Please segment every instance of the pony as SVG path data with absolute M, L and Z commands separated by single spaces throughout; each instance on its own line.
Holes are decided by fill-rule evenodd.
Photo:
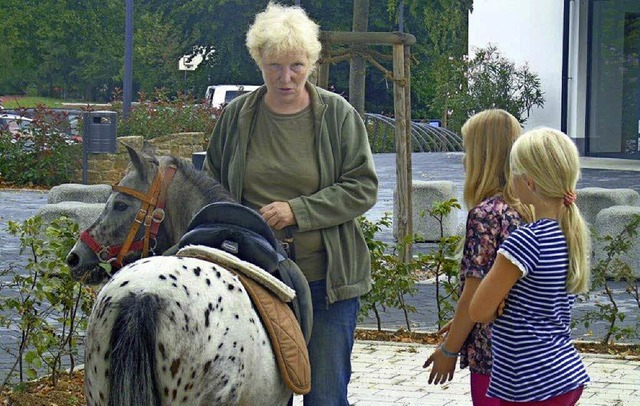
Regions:
M 293 392 L 283 383 L 266 330 L 237 276 L 222 266 L 196 258 L 169 256 L 153 256 L 169 250 L 179 242 L 194 215 L 204 206 L 212 202 L 234 202 L 233 197 L 218 183 L 184 159 L 168 156 L 158 157 L 148 149 L 141 151 L 127 147 L 131 161 L 122 180 L 114 187 L 103 211 L 96 220 L 81 236 L 69 253 L 66 260 L 74 278 L 92 286 L 106 282 L 100 290 L 89 318 L 85 347 L 85 389 L 88 405 L 285 405 Z

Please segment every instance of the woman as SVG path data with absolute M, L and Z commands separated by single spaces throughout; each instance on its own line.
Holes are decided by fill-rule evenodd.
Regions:
M 316 87 L 307 81 L 320 55 L 319 28 L 300 7 L 287 7 L 270 3 L 265 11 L 258 14 L 246 37 L 246 45 L 262 73 L 265 85 L 253 92 L 236 98 L 225 108 L 214 129 L 207 151 L 204 167 L 242 203 L 257 210 L 272 228 L 279 239 L 285 239 L 285 229 L 294 229 L 296 261 L 310 283 L 313 305 L 313 330 L 309 345 L 312 376 L 311 392 L 304 397 L 304 405 L 348 405 L 347 388 L 351 373 L 350 361 L 360 297 L 371 289 L 369 251 L 356 219 L 376 203 L 378 182 L 364 124 L 357 112 L 341 96 Z
M 490 108 L 469 118 L 462 128 L 465 170 L 464 201 L 469 209 L 460 274 L 461 292 L 453 320 L 443 331 L 449 330 L 444 341 L 425 362 L 424 368 L 433 364 L 428 383 L 440 384 L 452 379 L 459 355 L 461 368 L 469 367 L 472 402 L 476 406 L 496 406 L 499 400 L 486 397 L 492 364 L 491 349 L 491 324 L 475 324 L 470 318 L 468 310 L 470 301 L 481 281 L 486 276 L 494 262 L 498 249 L 507 236 L 524 221 L 532 219 L 531 210 L 520 203 L 508 186 L 509 164 L 509 154 L 513 143 L 521 133 L 521 126 L 516 118 L 504 110 Z

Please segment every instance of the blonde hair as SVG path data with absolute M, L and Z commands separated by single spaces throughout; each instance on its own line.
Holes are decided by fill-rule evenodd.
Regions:
M 540 128 L 525 132 L 513 145 L 510 160 L 514 174 L 525 175 L 531 178 L 535 183 L 537 196 L 543 200 L 556 201 L 562 201 L 567 194 L 574 193 L 580 174 L 580 165 L 578 149 L 568 136 L 560 131 L 549 128 Z M 577 206 L 572 203 L 568 205 L 563 204 L 558 220 L 567 242 L 569 257 L 569 268 L 567 278 L 567 292 L 576 294 L 588 291 L 590 276 L 590 237 L 587 226 Z
M 256 15 L 254 22 L 249 29 L 246 36 L 246 45 L 252 57 L 261 69 L 262 57 L 266 55 L 280 55 L 292 52 L 305 52 L 308 58 L 311 71 L 319 58 L 321 47 L 319 36 L 320 29 L 318 24 L 311 20 L 303 9 L 297 6 L 284 6 L 270 2 L 265 10 Z
M 468 209 L 476 206 L 483 200 L 492 196 L 499 195 L 527 221 L 533 220 L 532 208 L 521 203 L 514 194 L 508 178 L 510 173 L 509 164 L 509 155 L 513 143 L 522 132 L 520 124 L 514 116 L 502 109 L 489 109 L 476 114 L 467 120 L 462 128 L 463 144 L 465 152 L 465 180 L 463 194 L 464 202 Z

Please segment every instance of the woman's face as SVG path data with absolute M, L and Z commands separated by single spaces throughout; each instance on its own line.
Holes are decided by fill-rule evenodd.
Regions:
M 262 72 L 264 81 L 267 88 L 267 98 L 270 102 L 275 103 L 274 107 L 295 106 L 305 100 L 307 93 L 305 88 L 305 84 L 310 70 L 308 59 L 305 52 L 291 52 L 278 55 L 266 55 L 262 57 Z

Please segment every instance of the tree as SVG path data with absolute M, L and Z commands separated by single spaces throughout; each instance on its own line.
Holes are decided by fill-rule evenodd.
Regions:
M 358 51 L 366 48 L 366 46 L 360 45 L 354 45 L 352 48 L 352 56 L 350 62 L 349 87 L 349 98 L 350 102 L 355 108 L 361 116 L 364 116 L 365 110 L 365 92 L 366 60 L 357 54 Z M 368 31 L 369 8 L 370 4 L 369 0 L 354 0 L 353 5 L 353 22 L 352 31 L 357 32 L 364 32 Z
M 134 39 L 134 57 L 136 61 L 134 78 L 139 85 L 139 89 L 148 94 L 152 94 L 156 88 L 163 88 L 170 89 L 174 92 L 184 88 L 183 75 L 177 68 L 179 58 L 189 49 L 174 32 L 178 32 L 180 28 L 171 21 L 159 15 L 145 12 L 139 18 L 140 23 L 136 31 Z
M 426 31 L 426 41 L 420 44 L 422 57 L 421 62 L 415 69 L 415 73 L 412 77 L 412 83 L 415 89 L 415 100 L 418 105 L 425 106 L 422 114 L 435 118 L 440 118 L 446 127 L 451 95 L 456 92 L 456 88 L 464 83 L 464 76 L 460 74 L 460 66 L 454 63 L 467 54 L 468 40 L 468 15 L 473 9 L 473 0 L 440 0 L 429 2 L 410 1 L 410 14 L 423 16 L 422 24 Z
M 531 72 L 527 64 L 518 66 L 512 61 L 502 56 L 495 46 L 490 45 L 486 48 L 477 49 L 472 59 L 463 58 L 451 64 L 463 69 L 456 77 L 464 75 L 464 81 L 451 83 L 451 89 L 458 85 L 457 91 L 451 93 L 449 107 L 450 129 L 459 130 L 464 122 L 475 113 L 491 108 L 501 108 L 512 114 L 521 124 L 526 121 L 533 107 L 542 107 L 544 103 L 544 97 L 541 88 L 541 82 L 537 74 Z

